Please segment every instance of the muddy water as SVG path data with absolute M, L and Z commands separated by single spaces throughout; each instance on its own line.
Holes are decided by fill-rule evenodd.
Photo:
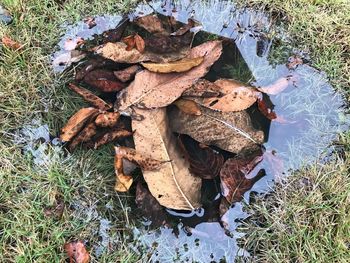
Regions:
M 324 74 L 306 64 L 302 64 L 292 68 L 288 67 L 288 56 L 276 64 L 273 58 L 273 51 L 277 44 L 277 39 L 283 39 L 287 37 L 279 33 L 277 29 L 271 25 L 270 18 L 262 12 L 249 9 L 239 9 L 232 3 L 217 0 L 201 1 L 155 1 L 139 5 L 129 17 L 131 19 L 154 12 L 173 17 L 186 24 L 188 18 L 193 18 L 201 23 L 203 31 L 230 39 L 230 55 L 223 58 L 220 69 L 213 68 L 207 77 L 212 80 L 222 77 L 236 79 L 257 86 L 266 86 L 287 77 L 293 79 L 287 89 L 280 93 L 269 97 L 278 117 L 278 121 L 258 121 L 254 124 L 265 131 L 265 152 L 264 159 L 256 169 L 265 169 L 266 174 L 244 196 L 244 202 L 248 202 L 251 192 L 263 194 L 269 191 L 276 180 L 281 180 L 292 171 L 319 160 L 331 151 L 333 141 L 337 138 L 337 134 L 346 128 L 347 119 L 343 108 L 344 102 L 341 95 L 335 92 Z M 242 202 L 238 202 L 222 217 L 228 226 L 225 231 L 218 222 L 200 222 L 206 212 L 202 210 L 189 213 L 167 210 L 179 223 L 175 231 L 164 227 L 156 230 L 149 227 L 149 222 L 145 222 L 143 227 L 133 229 L 133 243 L 131 247 L 142 255 L 144 261 L 159 262 L 220 262 L 223 258 L 228 262 L 233 262 L 237 256 L 250 257 L 249 253 L 238 246 L 236 240 L 245 234 L 236 231 L 240 219 L 244 219 L 248 216 L 244 211 Z M 90 40 L 94 34 L 99 34 L 118 25 L 122 18 L 121 16 L 102 16 L 95 19 L 97 25 L 91 29 L 83 22 L 69 28 L 59 44 L 60 50 L 54 54 L 54 69 L 61 72 L 69 63 L 57 63 L 57 58 L 71 53 L 63 48 L 66 40 L 80 37 Z M 256 110 L 251 109 L 250 114 L 255 120 L 263 118 Z M 194 217 L 200 224 L 188 224 Z

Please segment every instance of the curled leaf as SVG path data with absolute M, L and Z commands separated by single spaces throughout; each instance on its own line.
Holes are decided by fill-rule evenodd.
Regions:
M 194 101 L 190 100 L 182 99 L 181 98 L 172 103 L 175 105 L 179 108 L 179 110 L 183 111 L 185 113 L 195 115 L 201 115 L 201 111 L 200 108 Z
M 91 107 L 89 108 L 83 108 L 81 109 L 71 117 L 65 126 L 61 129 L 61 133 L 60 138 L 61 140 L 66 142 L 71 141 L 71 140 L 75 135 L 79 133 L 81 129 L 85 126 L 85 124 L 91 121 L 97 116 L 99 111 L 96 109 Z
M 72 83 L 70 83 L 69 86 L 69 88 L 78 94 L 83 97 L 83 99 L 90 103 L 91 105 L 100 110 L 104 111 L 108 110 L 112 108 L 112 105 L 106 102 L 99 97 L 94 94 L 88 90 L 84 88 L 78 86 Z
M 81 144 L 90 140 L 97 132 L 97 128 L 94 122 L 91 122 L 83 128 L 81 132 L 73 139 L 69 146 L 69 150 L 72 151 L 80 144 Z
M 258 108 L 263 115 L 267 118 L 271 120 L 273 120 L 277 118 L 277 116 L 275 112 L 270 108 L 267 106 L 266 102 L 262 99 L 258 99 Z
M 72 263 L 88 263 L 90 260 L 90 256 L 88 252 L 85 247 L 84 243 L 81 241 L 75 241 L 67 243 L 64 246 L 64 248 L 69 258 L 69 262 Z
M 147 69 L 152 72 L 162 73 L 179 72 L 185 72 L 199 65 L 203 62 L 204 58 L 205 57 L 198 57 L 194 58 L 184 58 L 180 60 L 172 62 L 166 63 L 146 63 L 144 62 L 140 64 Z
M 134 77 L 141 67 L 138 65 L 134 65 L 122 70 L 116 71 L 113 72 L 117 79 L 123 82 L 131 81 L 130 80 Z
M 143 53 L 145 49 L 145 42 L 141 36 L 137 34 L 134 36 L 136 48 L 140 53 Z
M 119 91 L 125 87 L 124 84 L 117 80 L 115 76 L 112 71 L 106 70 L 98 69 L 93 71 L 92 71 L 85 75 L 84 79 L 84 83 L 85 82 L 95 88 L 100 90 L 104 92 L 112 92 Z
M 122 42 L 126 44 L 126 48 L 125 49 L 126 51 L 130 51 L 134 48 L 136 43 L 135 44 L 135 39 L 134 35 L 130 35 L 128 36 L 123 38 L 122 41 Z
M 97 126 L 106 128 L 107 127 L 111 128 L 115 126 L 117 123 L 119 119 L 120 115 L 118 112 L 105 112 L 98 115 L 95 120 L 95 123 Z
M 127 192 L 130 188 L 133 182 L 133 180 L 132 176 L 124 174 L 123 165 L 123 157 L 117 154 L 116 153 L 115 158 L 114 164 L 115 168 L 116 178 L 115 191 L 120 192 Z
M 94 147 L 96 149 L 100 147 L 101 146 L 114 141 L 118 139 L 128 137 L 132 135 L 132 132 L 130 132 L 126 130 L 122 130 L 115 128 L 117 129 L 113 129 L 107 132 L 95 142 Z

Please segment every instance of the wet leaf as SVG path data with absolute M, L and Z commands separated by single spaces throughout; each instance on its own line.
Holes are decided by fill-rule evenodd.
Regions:
M 62 53 L 56 57 L 54 59 L 52 63 L 54 67 L 60 67 L 64 66 L 67 67 L 74 63 L 78 62 L 84 58 L 85 58 L 86 54 L 84 52 L 77 50 L 71 50 L 73 51 L 69 51 Z
M 156 15 L 152 14 L 137 18 L 135 21 L 136 25 L 137 25 L 143 28 L 149 32 L 153 34 L 168 35 L 169 35 L 169 33 L 164 27 L 161 21 Z
M 258 99 L 258 108 L 263 115 L 267 118 L 271 120 L 273 120 L 277 118 L 277 116 L 275 112 L 270 108 L 267 106 L 266 102 L 262 99 Z
M 81 241 L 71 241 L 73 242 L 66 243 L 64 246 L 64 248 L 69 258 L 69 262 L 72 263 L 88 263 L 90 260 L 90 256 L 88 252 L 85 247 L 84 243 Z
M 286 89 L 294 80 L 292 77 L 284 77 L 277 80 L 273 83 L 269 85 L 265 86 L 259 87 L 257 89 L 262 92 L 271 95 L 276 95 L 280 93 Z
M 81 109 L 70 118 L 67 123 L 61 130 L 60 140 L 66 142 L 71 141 L 71 140 L 74 136 L 78 134 L 85 125 L 87 123 L 94 120 L 94 119 L 98 114 L 99 111 L 94 108 L 90 107 L 88 108 L 83 108 Z
M 98 109 L 104 111 L 108 110 L 112 108 L 112 105 L 106 102 L 99 97 L 94 94 L 88 90 L 84 88 L 78 86 L 72 83 L 70 83 L 69 86 L 69 88 L 84 98 L 84 100 L 88 102 L 93 106 Z
M 136 48 L 140 53 L 144 53 L 145 47 L 145 42 L 141 36 L 137 34 L 134 36 Z
M 167 220 L 167 214 L 164 210 L 164 206 L 163 208 L 159 203 L 152 195 L 147 187 L 147 185 L 144 185 L 140 180 L 137 184 L 136 191 L 136 197 L 135 201 L 138 208 L 141 212 L 144 217 L 152 221 L 152 226 L 154 227 L 158 227 L 163 225 L 166 224 Z
M 195 58 L 184 58 L 180 60 L 172 62 L 166 63 L 154 63 L 144 62 L 140 64 L 147 69 L 152 72 L 162 73 L 181 72 L 185 72 L 199 65 L 203 62 L 204 58 L 205 57 L 199 57 Z
M 131 136 L 132 134 L 132 132 L 126 130 L 118 129 L 120 128 L 116 128 L 108 131 L 95 141 L 94 148 L 96 149 L 100 147 L 101 146 L 119 139 Z
M 185 47 L 189 47 L 192 43 L 193 35 L 192 33 L 190 33 L 180 36 L 153 36 L 149 38 L 145 39 L 145 42 L 146 50 L 149 51 L 153 52 L 160 55 L 162 54 L 171 52 L 172 53 L 177 53 L 182 49 Z
M 89 28 L 90 29 L 96 26 L 96 22 L 94 17 L 88 16 L 90 17 L 87 17 L 83 20 L 85 24 L 87 24 Z
M 133 182 L 133 180 L 132 176 L 124 174 L 123 163 L 123 157 L 120 155 L 116 153 L 115 158 L 114 164 L 116 176 L 115 191 L 120 192 L 127 192 L 130 188 Z
M 134 35 L 130 35 L 128 36 L 123 38 L 122 41 L 122 42 L 126 44 L 126 46 L 125 50 L 127 51 L 131 51 L 135 47 L 136 43 Z
M 221 89 L 222 88 L 218 86 L 212 82 L 209 81 L 204 79 L 200 79 L 196 82 L 188 89 L 182 94 L 182 97 L 190 97 L 197 97 L 206 98 L 217 97 L 222 96 Z
M 115 126 L 117 123 L 119 119 L 120 115 L 118 112 L 106 112 L 98 115 L 95 120 L 95 123 L 97 126 L 106 128 L 107 127 L 111 128 Z
M 95 57 L 94 57 L 85 62 L 83 65 L 76 73 L 75 79 L 78 81 L 79 81 L 83 80 L 86 74 L 96 69 L 105 68 L 111 68 L 115 70 L 117 70 L 119 69 L 119 65 L 113 61 L 109 60 L 99 56 Z
M 196 22 L 193 19 L 189 18 L 188 21 L 188 23 L 177 30 L 176 32 L 172 33 L 172 35 L 176 36 L 180 36 L 185 34 L 190 31 L 190 29 L 196 26 Z
M 172 103 L 179 108 L 178 109 L 187 114 L 196 115 L 201 115 L 201 111 L 200 108 L 194 101 L 190 100 L 183 99 L 179 99 Z
M 179 60 L 187 55 L 189 51 L 189 47 L 183 47 L 177 52 L 168 52 L 164 54 L 157 54 L 152 52 L 146 51 L 144 53 L 140 53 L 138 50 L 134 49 L 126 51 L 127 44 L 120 42 L 115 43 L 107 43 L 96 50 L 96 53 L 104 57 L 105 58 L 110 59 L 116 62 L 121 63 L 127 63 L 132 64 L 139 63 L 144 61 L 161 62 L 167 62 Z
M 139 65 L 134 65 L 132 66 L 122 70 L 116 71 L 114 71 L 114 75 L 115 75 L 117 79 L 123 82 L 127 82 L 131 80 L 141 68 Z
M 172 121 L 170 123 L 172 131 L 182 134 L 186 134 L 198 141 L 207 145 L 213 145 L 230 152 L 237 153 L 241 151 L 245 148 L 253 148 L 257 145 L 263 143 L 264 139 L 264 132 L 254 129 L 250 117 L 248 113 L 244 111 L 236 112 L 219 112 L 208 109 L 204 107 L 201 107 L 202 114 L 198 116 L 186 114 L 174 108 L 169 109 L 169 117 Z
M 159 74 L 144 70 L 136 74 L 135 79 L 126 89 L 119 94 L 116 102 L 115 109 L 123 111 L 133 105 L 144 108 L 164 107 L 170 104 L 178 98 L 179 98 L 184 91 L 193 85 L 193 83 L 206 74 L 213 63 L 220 57 L 222 50 L 222 46 L 221 41 L 210 41 L 191 49 L 189 56 L 189 58 L 195 58 L 204 56 L 204 61 L 198 66 L 185 73 L 179 73 Z
M 245 156 L 238 156 L 234 158 L 228 159 L 224 164 L 220 172 L 221 186 L 223 193 L 223 195 L 230 204 L 232 204 L 241 200 L 242 200 L 244 193 L 251 189 L 254 184 L 259 180 L 266 175 L 264 170 L 254 169 L 262 160 L 262 151 L 254 153 L 252 156 L 247 157 Z
M 103 43 L 114 42 L 120 41 L 125 30 L 130 23 L 128 16 L 125 16 L 115 29 L 111 29 L 103 33 Z
M 180 144 L 182 148 L 186 158 L 190 164 L 190 168 L 189 169 L 192 174 L 199 177 L 203 179 L 213 179 L 219 174 L 224 162 L 224 158 L 221 154 L 216 152 L 208 146 L 199 144 L 199 143 L 189 137 L 185 135 L 180 135 L 179 138 Z
M 71 142 L 69 146 L 69 150 L 72 151 L 79 145 L 90 140 L 97 132 L 97 128 L 94 122 L 90 122 L 92 123 L 87 124 L 82 130 Z
M 303 64 L 303 59 L 300 57 L 296 55 L 292 56 L 288 58 L 287 68 L 290 69 L 294 69 L 298 67 L 298 66 Z
M 100 69 L 95 69 L 97 70 L 91 71 L 84 76 L 84 82 L 85 82 L 95 88 L 100 90 L 104 92 L 112 92 L 119 91 L 125 87 L 124 84 L 117 80 L 112 71 Z
M 13 50 L 18 50 L 22 48 L 24 46 L 19 43 L 20 42 L 15 41 L 9 37 L 5 36 L 3 36 L 1 40 L 2 44 L 6 47 Z
M 206 107 L 214 110 L 218 110 L 224 112 L 237 111 L 241 111 L 246 109 L 253 105 L 257 99 L 262 94 L 254 89 L 254 88 L 243 85 L 243 84 L 231 79 L 219 79 L 213 83 L 220 87 L 222 96 L 218 97 L 204 98 L 195 98 L 194 100 L 198 103 Z
M 200 199 L 201 179 L 190 174 L 188 162 L 182 157 L 180 148 L 176 142 L 176 138 L 168 127 L 168 122 L 166 114 L 166 108 L 161 109 L 147 110 L 135 109 L 136 113 L 141 115 L 145 118 L 142 121 L 132 120 L 132 126 L 135 130 L 134 137 L 135 147 L 137 152 L 144 156 L 164 162 L 157 170 L 147 171 L 142 168 L 143 176 L 148 186 L 150 191 L 160 204 L 168 208 L 184 210 L 191 210 L 200 207 Z

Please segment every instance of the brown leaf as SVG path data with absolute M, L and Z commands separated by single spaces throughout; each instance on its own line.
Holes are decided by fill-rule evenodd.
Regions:
M 149 38 L 145 39 L 145 42 L 146 50 L 149 51 L 153 52 L 159 55 L 166 53 L 172 52 L 178 53 L 184 47 L 188 47 L 191 45 L 193 38 L 193 33 L 189 33 L 182 36 L 153 36 Z
M 97 126 L 106 128 L 107 127 L 111 128 L 115 126 L 117 123 L 119 119 L 120 115 L 118 112 L 105 112 L 98 115 L 95 120 L 95 123 Z
M 115 29 L 111 29 L 103 33 L 103 43 L 114 42 L 120 41 L 125 30 L 130 23 L 130 21 L 128 17 L 127 16 L 123 18 L 123 19 L 118 25 Z
M 136 25 L 137 25 L 143 28 L 149 32 L 153 34 L 168 35 L 169 35 L 169 33 L 164 27 L 161 21 L 156 15 L 152 14 L 137 18 L 135 21 Z
M 152 226 L 157 227 L 164 225 L 167 221 L 167 214 L 164 210 L 164 206 L 163 208 L 156 199 L 152 195 L 147 187 L 147 185 L 143 185 L 143 184 L 140 180 L 137 184 L 136 191 L 136 196 L 135 201 L 138 208 L 141 212 L 143 216 L 152 221 Z
M 190 174 L 188 169 L 190 164 L 182 157 L 179 146 L 176 142 L 176 138 L 168 127 L 168 122 L 165 108 L 153 110 L 147 110 L 135 109 L 136 112 L 144 117 L 143 121 L 132 120 L 132 126 L 135 130 L 134 137 L 135 147 L 137 152 L 144 156 L 164 162 L 157 170 L 147 171 L 142 168 L 143 176 L 148 186 L 150 191 L 160 204 L 168 208 L 184 210 L 191 210 L 200 207 L 200 199 L 201 179 Z
M 214 145 L 222 149 L 230 152 L 237 153 L 241 151 L 245 148 L 255 147 L 255 145 L 263 143 L 264 139 L 264 132 L 254 129 L 250 117 L 248 113 L 244 111 L 236 112 L 218 112 L 202 107 L 201 108 L 202 115 L 198 116 L 186 114 L 174 108 L 169 109 L 169 117 L 172 121 L 170 123 L 172 131 L 182 134 L 186 134 L 198 141 L 207 145 Z
M 92 123 L 87 124 L 82 130 L 72 141 L 69 146 L 69 150 L 72 151 L 79 145 L 90 140 L 97 132 L 97 128 L 94 122 L 90 122 Z
M 133 182 L 133 180 L 132 176 L 124 174 L 123 163 L 123 157 L 117 154 L 115 156 L 115 162 L 114 162 L 116 177 L 115 191 L 120 192 L 127 192 L 130 188 Z
M 289 69 L 293 69 L 298 68 L 296 67 L 303 64 L 303 59 L 300 57 L 296 55 L 294 55 L 288 58 L 287 68 Z
M 126 89 L 119 94 L 116 102 L 115 109 L 125 110 L 133 105 L 144 108 L 164 107 L 170 104 L 178 98 L 179 98 L 184 91 L 193 85 L 193 83 L 206 74 L 211 66 L 220 57 L 222 50 L 222 46 L 221 41 L 210 41 L 191 49 L 189 56 L 189 58 L 195 58 L 204 56 L 204 61 L 198 66 L 185 73 L 180 73 L 158 74 L 145 70 L 136 74 L 135 79 Z
M 144 53 L 145 47 L 145 43 L 142 37 L 137 34 L 134 36 L 136 48 L 140 53 Z
M 134 65 L 122 70 L 116 71 L 113 72 L 117 79 L 123 82 L 131 81 L 130 80 L 134 77 L 141 67 L 138 65 Z
M 178 36 L 180 36 L 185 34 L 192 28 L 195 26 L 196 26 L 196 22 L 193 19 L 189 18 L 188 21 L 188 23 L 180 28 L 175 32 L 171 35 Z
M 277 116 L 275 112 L 270 108 L 267 106 L 266 102 L 262 99 L 258 99 L 258 108 L 263 115 L 267 118 L 271 120 L 273 120 L 277 118 Z
M 116 62 L 121 63 L 125 63 L 134 64 L 139 63 L 144 61 L 161 62 L 166 62 L 175 61 L 187 56 L 189 50 L 189 46 L 184 46 L 177 52 L 168 52 L 164 54 L 158 54 L 148 51 L 141 53 L 137 50 L 133 49 L 129 51 L 126 51 L 126 44 L 121 42 L 115 43 L 107 43 L 96 50 L 96 53 L 104 57 L 105 58 L 110 59 Z
M 222 88 L 215 84 L 214 83 L 204 79 L 200 79 L 196 82 L 188 89 L 181 95 L 184 97 L 193 97 L 197 97 L 206 98 L 217 97 L 222 96 L 221 89 Z
M 85 82 L 95 88 L 100 90 L 104 92 L 112 92 L 119 91 L 125 87 L 124 84 L 117 80 L 115 76 L 112 71 L 100 69 L 95 69 L 97 70 L 91 71 L 84 76 L 84 82 Z
M 194 100 L 198 103 L 208 108 L 225 112 L 235 111 L 239 111 L 244 110 L 248 108 L 253 104 L 254 104 L 257 99 L 262 94 L 254 89 L 254 88 L 246 86 L 234 80 L 228 79 L 220 79 L 214 82 L 214 84 L 220 87 L 222 95 L 221 97 L 205 98 L 195 98 Z
M 244 193 L 251 189 L 254 184 L 264 176 L 266 175 L 264 170 L 255 171 L 254 169 L 262 160 L 262 152 L 258 153 L 258 152 L 252 156 L 246 157 L 238 156 L 234 158 L 228 159 L 223 166 L 220 172 L 221 185 L 223 192 L 223 194 L 227 201 L 231 204 L 242 200 Z
M 147 69 L 152 72 L 162 73 L 181 72 L 185 72 L 199 65 L 203 62 L 204 58 L 205 57 L 199 57 L 195 58 L 184 58 L 180 60 L 172 62 L 164 63 L 156 63 L 144 62 L 140 64 Z
M 66 142 L 71 141 L 71 140 L 75 135 L 79 133 L 81 129 L 85 126 L 85 124 L 91 121 L 98 115 L 99 111 L 94 108 L 90 107 L 88 108 L 83 108 L 81 109 L 70 118 L 67 123 L 61 130 L 60 140 Z
M 15 41 L 9 37 L 5 36 L 3 36 L 1 40 L 2 44 L 6 47 L 13 50 L 18 50 L 22 48 L 24 46 L 22 45 L 16 41 Z
M 122 41 L 122 42 L 126 44 L 127 47 L 125 49 L 126 51 L 130 51 L 130 50 L 134 49 L 135 45 L 136 45 L 136 41 L 134 35 L 130 35 L 128 36 L 123 38 Z
M 119 69 L 119 65 L 113 61 L 109 60 L 99 56 L 96 56 L 85 62 L 82 66 L 76 73 L 75 78 L 78 81 L 82 81 L 85 76 L 88 73 L 96 69 L 103 68 L 111 68 L 115 70 L 117 70 Z
M 151 171 L 159 168 L 164 162 L 165 161 L 161 161 L 146 157 L 137 152 L 136 150 L 131 148 L 120 146 L 116 146 L 115 148 L 115 152 L 119 157 L 124 158 L 139 165 L 143 170 L 147 171 Z
M 104 111 L 108 110 L 112 108 L 112 105 L 106 102 L 99 97 L 94 94 L 88 90 L 84 88 L 78 86 L 72 83 L 70 83 L 69 86 L 69 88 L 81 96 L 88 102 L 93 106 L 98 109 Z
M 128 137 L 132 135 L 132 132 L 130 132 L 126 130 L 121 130 L 117 128 L 116 128 L 106 132 L 106 133 L 95 142 L 94 147 L 96 149 L 100 147 L 101 146 L 114 141 L 121 138 Z
M 291 77 L 285 77 L 278 79 L 278 80 L 271 84 L 266 86 L 258 87 L 257 89 L 262 92 L 271 95 L 276 95 L 280 93 L 286 89 L 291 83 L 293 80 L 293 78 Z
M 208 146 L 202 146 L 197 142 L 189 137 L 185 135 L 180 135 L 179 138 L 180 145 L 183 150 L 186 158 L 190 164 L 190 168 L 189 169 L 192 174 L 199 177 L 203 179 L 212 179 L 216 177 L 219 173 L 224 162 L 224 158 L 221 154 L 216 152 Z
M 187 114 L 196 115 L 201 115 L 201 111 L 200 108 L 194 101 L 190 100 L 182 99 L 181 98 L 172 103 L 179 108 L 178 109 Z
M 71 241 L 73 242 L 66 243 L 64 246 L 64 248 L 67 254 L 68 254 L 69 260 L 70 263 L 88 263 L 90 260 L 90 256 L 88 252 L 85 247 L 84 243 L 81 241 Z

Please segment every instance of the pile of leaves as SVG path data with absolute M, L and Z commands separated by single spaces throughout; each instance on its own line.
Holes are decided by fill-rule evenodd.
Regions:
M 96 149 L 105 144 L 110 143 L 115 147 L 115 167 L 116 179 L 115 190 L 119 192 L 128 192 L 132 187 L 136 187 L 136 203 L 140 210 L 157 225 L 168 223 L 165 208 L 186 211 L 211 207 L 210 214 L 206 215 L 207 220 L 214 220 L 222 217 L 232 204 L 242 199 L 244 193 L 252 187 L 254 183 L 266 174 L 259 166 L 265 154 L 262 145 L 265 136 L 263 131 L 255 128 L 247 109 L 258 109 L 267 121 L 276 119 L 276 115 L 268 105 L 268 94 L 276 94 L 288 86 L 289 79 L 283 79 L 271 86 L 263 87 L 253 87 L 233 79 L 220 78 L 210 82 L 206 77 L 212 66 L 224 55 L 222 46 L 230 40 L 219 38 L 194 45 L 194 38 L 198 29 L 198 23 L 190 19 L 187 24 L 178 23 L 171 17 L 163 17 L 155 15 L 148 15 L 131 21 L 125 20 L 114 30 L 108 31 L 102 36 L 101 45 L 87 48 L 83 40 L 67 43 L 70 49 L 85 49 L 88 59 L 75 68 L 75 81 L 68 84 L 69 88 L 84 98 L 91 106 L 77 111 L 62 129 L 60 139 L 65 142 L 69 150 L 73 151 L 79 146 Z M 134 167 L 131 163 L 138 166 L 142 172 L 142 177 L 132 172 Z

